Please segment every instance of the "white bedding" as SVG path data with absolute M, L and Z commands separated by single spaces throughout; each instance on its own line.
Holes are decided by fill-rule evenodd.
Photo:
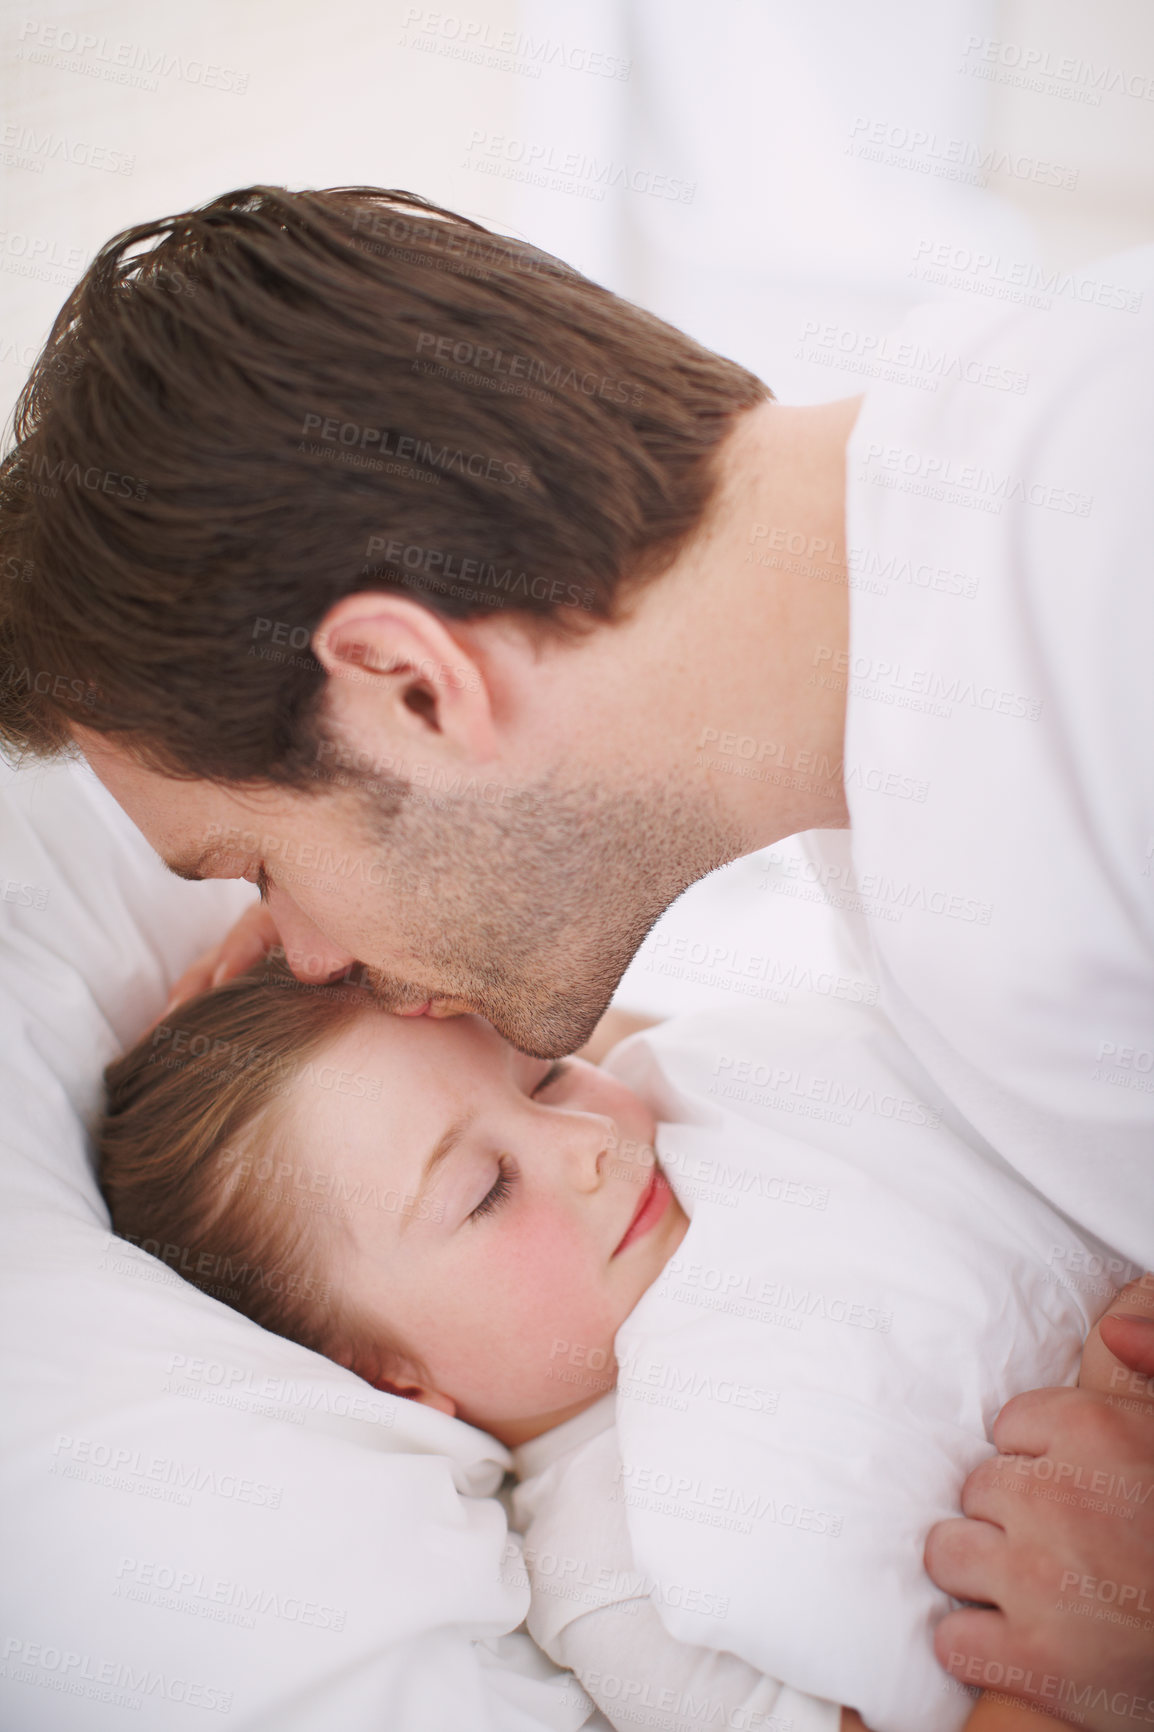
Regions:
M 529 1591 L 495 1491 L 510 1458 L 487 1435 L 429 1408 L 380 1394 L 331 1362 L 262 1329 L 109 1234 L 84 1131 L 98 1109 L 101 1067 L 159 1013 L 172 981 L 252 895 L 248 885 L 181 883 L 170 875 L 86 769 L 59 767 L 5 774 L 0 789 L 0 916 L 5 964 L 0 1006 L 4 1112 L 0 1146 L 5 1395 L 0 1489 L 7 1556 L 0 1679 L 0 1724 L 24 1732 L 202 1727 L 221 1717 L 241 1732 L 569 1732 L 590 1720 L 590 1700 L 519 1632 Z
M 218 1713 L 243 1732 L 562 1732 L 605 1725 L 573 1678 L 558 1672 L 521 1631 L 528 1585 L 496 1491 L 510 1458 L 491 1438 L 434 1410 L 379 1394 L 338 1366 L 261 1329 L 109 1234 L 84 1131 L 99 1107 L 101 1067 L 160 1011 L 171 982 L 252 895 L 247 885 L 179 883 L 83 767 L 4 773 L 0 786 L 0 923 L 6 968 L 0 994 L 5 1111 L 0 1146 L 5 1395 L 0 1490 L 8 1560 L 0 1667 L 0 1723 L 27 1732 L 110 1732 L 157 1723 L 178 1732 Z M 736 1222 L 793 1288 L 819 1286 L 813 1272 L 836 1244 L 846 1258 L 825 1296 L 862 1310 L 833 1324 L 807 1315 L 801 1329 L 749 1324 L 773 1350 L 755 1400 L 696 1275 L 689 1305 L 654 1287 L 618 1337 L 628 1362 L 619 1422 L 626 1467 L 701 1475 L 706 1460 L 740 1486 L 768 1436 L 781 1452 L 771 1495 L 841 1519 L 837 1535 L 815 1516 L 760 1525 L 773 1541 L 771 1569 L 718 1528 L 629 1509 L 640 1567 L 683 1583 L 732 1578 L 729 1646 L 799 1689 L 856 1703 L 880 1732 L 957 1724 L 957 1697 L 924 1709 L 925 1657 L 884 1648 L 915 1602 L 927 1623 L 937 1604 L 917 1565 L 924 1510 L 947 1514 L 960 1473 L 983 1449 L 974 1432 L 1012 1388 L 1073 1375 L 1072 1336 L 1100 1311 L 1129 1266 L 1087 1264 L 1083 1236 L 1018 1202 L 1018 1181 L 995 1171 L 997 1253 L 965 1262 L 988 1222 L 990 1192 L 957 1180 L 936 1246 L 901 1229 L 927 1195 L 928 1161 L 964 1175 L 974 1152 L 937 1114 L 932 1084 L 886 1046 L 871 1013 L 836 1003 L 712 1012 L 633 1039 L 608 1062 L 657 1102 L 669 1175 L 694 1221 L 678 1256 L 741 1278 L 729 1235 Z M 733 1376 L 723 1399 L 665 1400 L 660 1356 Z M 707 1125 L 728 1125 L 727 1156 L 746 1138 L 745 1168 L 773 1157 L 766 1197 L 734 1194 Z M 937 1356 L 934 1377 L 903 1388 L 877 1359 L 880 1345 Z M 852 1457 L 839 1445 L 881 1391 L 898 1420 L 860 1430 Z M 673 1635 L 717 1646 L 717 1619 L 704 1631 L 662 1605 Z M 956 1329 L 980 1346 L 988 1374 L 966 1373 Z M 880 1187 L 871 1193 L 853 1174 L 863 1148 Z M 871 1306 L 893 1313 L 888 1332 L 866 1325 Z M 903 1260 L 886 1273 L 875 1233 Z M 1025 1274 L 1003 1305 L 1008 1267 Z M 928 1417 L 933 1447 L 916 1441 Z
M 986 1431 L 1005 1400 L 1023 1389 L 1074 1382 L 1082 1338 L 1135 1266 L 1073 1226 L 995 1156 L 953 1111 L 875 1010 L 843 1003 L 809 1015 L 796 1008 L 719 1011 L 673 1021 L 625 1041 L 606 1061 L 611 1071 L 654 1099 L 662 1119 L 657 1151 L 691 1222 L 681 1246 L 617 1334 L 620 1480 L 636 1567 L 645 1578 L 679 1586 L 657 1602 L 664 1626 L 681 1641 L 730 1652 L 792 1688 L 857 1708 L 874 1732 L 957 1732 L 972 1700 L 937 1666 L 931 1630 L 949 1604 L 921 1569 L 925 1535 L 932 1522 L 957 1514 L 963 1478 L 991 1450 Z

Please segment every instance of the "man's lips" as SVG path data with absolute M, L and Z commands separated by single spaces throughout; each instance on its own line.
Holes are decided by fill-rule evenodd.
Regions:
M 664 1214 L 672 1194 L 668 1182 L 656 1161 L 650 1179 L 643 1192 L 633 1217 L 624 1235 L 613 1254 L 615 1256 L 650 1229 Z

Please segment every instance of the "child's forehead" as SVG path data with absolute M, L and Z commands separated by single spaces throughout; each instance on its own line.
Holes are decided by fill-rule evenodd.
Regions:
M 486 1020 L 473 1014 L 449 1017 L 401 1016 L 372 1004 L 337 1032 L 327 1044 L 330 1049 L 365 1058 L 371 1056 L 393 1069 L 410 1065 L 424 1071 L 428 1066 L 495 1070 L 516 1062 L 520 1055 Z

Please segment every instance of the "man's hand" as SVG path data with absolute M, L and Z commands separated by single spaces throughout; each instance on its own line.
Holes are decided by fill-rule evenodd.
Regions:
M 278 931 L 267 906 L 261 902 L 255 902 L 245 910 L 221 942 L 197 959 L 175 984 L 163 1014 L 168 1014 L 178 1005 L 243 972 L 280 943 Z
M 926 1569 L 942 1590 L 980 1605 L 951 1613 L 938 1626 L 934 1647 L 943 1666 L 962 1681 L 1011 1693 L 1050 1714 L 1100 1732 L 1154 1724 L 1154 1369 L 1154 1279 L 1146 1275 L 1120 1294 L 1087 1343 L 1083 1387 L 1032 1391 L 1008 1402 L 994 1426 L 993 1439 L 1001 1454 L 980 1465 L 966 1482 L 961 1503 L 967 1519 L 941 1523 L 931 1531 L 926 1547 Z
M 1079 1380 L 1079 1388 L 1096 1390 L 1122 1405 L 1136 1401 L 1154 1402 L 1154 1303 L 1154 1274 L 1148 1272 L 1121 1289 L 1088 1337 L 1083 1350 Z

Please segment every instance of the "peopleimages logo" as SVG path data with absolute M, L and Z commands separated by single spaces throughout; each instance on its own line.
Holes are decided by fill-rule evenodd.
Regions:
M 188 1707 L 228 1714 L 232 1706 L 232 1693 L 199 1681 L 152 1669 L 145 1663 L 123 1661 L 108 1656 L 81 1652 L 15 1635 L 5 1639 L 2 1664 L 3 1676 L 22 1682 L 47 1687 L 68 1695 L 80 1696 L 139 1711 L 145 1698 L 163 1699 Z
M 1143 304 L 1143 292 L 1133 287 L 1058 267 L 1046 267 L 1030 261 L 1009 259 L 1001 255 L 943 240 L 925 239 L 918 241 L 908 275 L 922 280 L 958 288 L 972 294 L 998 298 L 1048 311 L 1055 297 L 1112 310 L 1137 313 Z
M 45 162 L 60 160 L 110 173 L 130 175 L 134 172 L 135 157 L 105 146 L 47 130 L 41 133 L 32 126 L 9 122 L 0 129 L 0 160 L 10 157 L 9 166 L 26 168 L 42 174 Z
M 976 503 L 993 512 L 1000 512 L 1003 503 L 1020 503 L 1084 517 L 1090 516 L 1094 497 L 1057 484 L 989 470 L 979 463 L 959 463 L 955 458 L 873 441 L 866 444 L 860 463 L 861 478 L 870 482 L 892 477 L 897 484 L 906 481 L 926 483 L 930 488 L 953 489 L 958 503 Z
M 696 183 L 610 158 L 601 159 L 578 150 L 565 150 L 551 142 L 518 139 L 503 133 L 473 129 L 463 167 L 576 194 L 599 201 L 604 199 L 607 189 L 624 190 L 687 204 L 694 202 Z
M 49 65 L 154 92 L 158 89 L 158 78 L 172 76 L 185 83 L 232 94 L 244 94 L 247 87 L 248 73 L 165 50 L 125 41 L 112 42 L 108 37 L 49 22 L 24 19 L 15 56 L 31 64 Z
M 983 187 L 995 176 L 1026 180 L 1066 190 L 1075 190 L 1081 171 L 1068 165 L 958 137 L 946 137 L 931 129 L 859 116 L 854 120 L 845 152 L 858 158 Z
M 688 1474 L 674 1474 L 644 1463 L 619 1464 L 615 1500 L 663 1510 L 712 1526 L 734 1526 L 736 1531 L 751 1532 L 754 1521 L 763 1521 L 830 1538 L 839 1537 L 844 1522 L 841 1513 L 808 1506 L 758 1490 L 710 1481 Z M 719 1518 L 727 1517 L 737 1518 L 731 1523 Z
M 309 412 L 304 416 L 298 450 L 306 455 L 325 454 L 324 447 L 306 444 L 306 436 L 312 435 L 330 445 L 356 449 L 358 454 L 371 451 L 395 457 L 404 462 L 426 465 L 431 469 L 509 485 L 527 485 L 531 477 L 527 467 L 493 455 L 438 445 L 430 439 L 398 433 L 395 429 L 365 425 Z
M 630 78 L 631 62 L 617 55 L 571 42 L 541 37 L 511 27 L 497 32 L 491 22 L 418 6 L 407 7 L 399 45 L 423 49 L 496 69 L 539 78 L 546 67 L 624 81 Z
M 503 592 L 511 598 L 519 595 L 547 602 L 555 606 L 592 606 L 595 597 L 592 589 L 506 567 L 502 569 L 489 559 L 461 555 L 453 551 L 409 543 L 382 534 L 370 536 L 366 549 L 366 575 L 374 560 L 401 571 L 421 587 L 433 587 L 455 581 L 463 590 L 479 594 L 486 590 Z
M 1154 101 L 1154 75 L 1107 63 L 1099 65 L 1072 55 L 1059 57 L 1050 50 L 973 34 L 968 38 L 959 70 L 970 75 L 1056 95 L 1064 99 L 1100 105 L 1103 93 Z
M 333 1607 L 270 1588 L 243 1583 L 157 1560 L 143 1560 L 123 1555 L 117 1572 L 114 1592 L 125 1597 L 140 1598 L 175 1609 L 211 1614 L 220 1607 L 248 1614 L 257 1613 L 322 1629 L 343 1630 L 347 1616 L 346 1609 Z M 244 1621 L 251 1628 L 255 1621 L 250 1615 Z

